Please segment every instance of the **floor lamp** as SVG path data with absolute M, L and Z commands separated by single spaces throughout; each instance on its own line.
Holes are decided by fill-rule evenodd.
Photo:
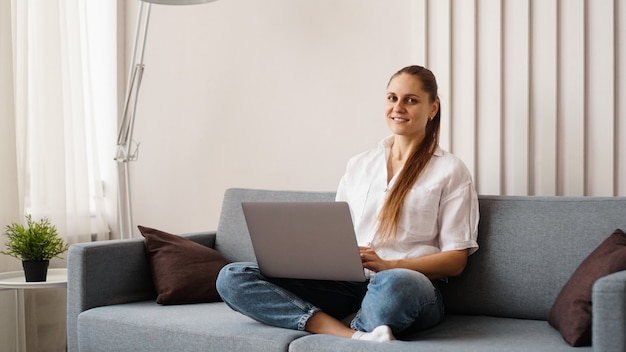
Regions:
M 132 57 L 127 86 L 125 102 L 117 139 L 117 151 L 115 159 L 118 166 L 118 219 L 121 239 L 127 239 L 132 238 L 132 225 L 131 186 L 129 168 L 129 162 L 137 160 L 139 144 L 133 144 L 133 134 L 138 96 L 144 69 L 143 60 L 149 23 L 151 4 L 178 5 L 188 5 L 212 2 L 217 0 L 142 0 L 139 13 Z

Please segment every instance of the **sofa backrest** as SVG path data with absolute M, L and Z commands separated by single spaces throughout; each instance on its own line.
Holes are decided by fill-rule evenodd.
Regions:
M 241 205 L 242 201 L 334 201 L 336 193 L 330 192 L 279 191 L 243 189 L 236 188 L 234 189 L 228 189 L 225 193 L 217 231 L 216 243 L 215 248 L 229 261 L 243 261 L 256 262 L 256 260 L 250 239 L 248 229 L 244 219 L 243 211 Z
M 562 287 L 583 259 L 618 227 L 626 231 L 626 197 L 544 197 L 522 196 L 480 196 L 479 250 L 470 257 L 465 271 L 459 278 L 451 278 L 448 283 L 441 285 L 445 298 L 446 310 L 450 313 L 485 315 L 545 320 L 554 300 Z M 217 231 L 216 247 L 228 261 L 256 261 L 241 207 L 241 201 L 333 201 L 335 196 L 334 192 L 275 191 L 244 189 L 228 189 L 225 194 L 220 220 Z
M 556 197 L 510 196 L 480 196 L 479 250 L 470 257 L 465 271 L 460 277 L 450 279 L 449 283 L 442 286 L 447 312 L 545 320 L 554 301 L 563 286 L 578 266 L 590 252 L 618 228 L 626 230 L 626 197 Z

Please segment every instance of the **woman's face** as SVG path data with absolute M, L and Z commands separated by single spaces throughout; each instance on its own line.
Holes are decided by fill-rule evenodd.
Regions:
M 385 113 L 387 125 L 394 135 L 405 136 L 411 138 L 415 138 L 421 141 L 425 134 L 425 127 L 429 119 L 435 115 L 438 109 L 438 100 L 430 101 L 429 94 L 422 89 L 422 83 L 420 79 L 408 73 L 402 73 L 391 80 L 387 89 L 385 108 Z

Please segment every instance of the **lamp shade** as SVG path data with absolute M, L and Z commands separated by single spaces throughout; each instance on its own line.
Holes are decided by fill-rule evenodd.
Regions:
M 142 0 L 142 1 L 150 3 L 168 5 L 190 5 L 206 3 L 216 1 L 218 0 Z

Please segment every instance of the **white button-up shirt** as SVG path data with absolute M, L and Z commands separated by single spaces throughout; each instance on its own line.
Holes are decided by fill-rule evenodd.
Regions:
M 380 257 L 385 260 L 414 258 L 449 250 L 470 249 L 470 255 L 478 249 L 477 232 L 479 216 L 477 195 L 468 169 L 460 159 L 438 147 L 432 158 L 407 195 L 399 221 L 395 240 L 388 241 L 379 247 L 374 248 Z M 387 137 L 377 148 L 357 155 L 348 162 L 347 169 L 339 184 L 336 201 L 345 201 L 349 204 L 359 246 L 370 246 L 377 234 L 378 228 L 378 217 L 389 190 L 393 186 L 400 171 L 387 184 L 387 162 L 394 137 Z

